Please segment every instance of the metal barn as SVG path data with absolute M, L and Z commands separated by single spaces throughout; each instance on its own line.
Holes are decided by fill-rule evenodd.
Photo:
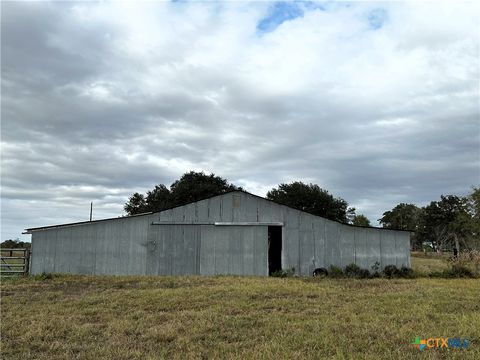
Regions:
M 234 191 L 203 200 L 155 213 L 85 222 L 26 229 L 32 236 L 32 250 L 31 273 L 36 274 L 44 272 L 81 274 L 144 275 L 230 274 L 243 275 L 268 275 L 278 270 L 294 268 L 296 274 L 309 276 L 317 268 L 327 268 L 331 265 L 343 267 L 352 263 L 369 270 L 377 262 L 381 269 L 387 265 L 410 266 L 410 233 L 405 231 L 358 227 L 333 221 L 285 206 L 243 191 Z

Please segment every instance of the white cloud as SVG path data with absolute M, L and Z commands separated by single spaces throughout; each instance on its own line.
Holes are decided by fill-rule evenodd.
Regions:
M 271 3 L 80 2 L 76 3 L 4 3 L 2 12 L 2 238 L 17 237 L 24 227 L 82 219 L 91 200 L 95 201 L 98 216 L 121 216 L 123 202 L 135 191 L 145 191 L 157 183 L 169 184 L 187 170 L 212 171 L 262 196 L 273 186 L 283 181 L 300 180 L 316 183 L 348 201 L 374 220 L 401 201 L 422 204 L 444 193 L 464 193 L 480 179 L 479 67 L 479 6 L 472 3 L 375 3 L 329 4 L 323 9 L 302 4 L 301 11 L 263 32 L 256 27 L 267 16 L 272 16 Z

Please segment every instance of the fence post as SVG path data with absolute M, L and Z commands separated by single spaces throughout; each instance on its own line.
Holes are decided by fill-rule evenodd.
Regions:
M 29 275 L 30 257 L 30 251 L 29 249 L 25 249 L 25 267 L 24 266 L 25 271 L 25 275 Z

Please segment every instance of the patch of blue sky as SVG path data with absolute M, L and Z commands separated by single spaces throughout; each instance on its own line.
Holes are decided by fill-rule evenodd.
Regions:
M 303 16 L 305 11 L 319 9 L 324 11 L 323 3 L 311 1 L 294 1 L 292 2 L 274 2 L 269 8 L 267 16 L 260 20 L 257 25 L 257 32 L 262 33 L 267 33 L 273 31 L 284 22 Z
M 368 21 L 370 29 L 377 30 L 383 27 L 384 23 L 386 22 L 388 18 L 388 14 L 386 10 L 381 8 L 379 8 L 372 10 L 368 15 Z
M 300 4 L 296 2 L 277 2 L 271 5 L 266 17 L 259 21 L 257 25 L 257 31 L 264 33 L 273 31 L 279 26 L 286 21 L 292 20 L 299 17 L 303 17 L 304 11 Z
M 307 1 L 302 1 L 301 3 L 305 8 L 306 9 L 311 10 L 315 10 L 320 9 L 318 10 L 326 11 L 327 7 L 329 6 L 329 2 L 308 1 Z

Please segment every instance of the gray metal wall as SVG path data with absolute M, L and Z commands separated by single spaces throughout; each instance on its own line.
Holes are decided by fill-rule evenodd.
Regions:
M 343 266 L 353 263 L 369 270 L 376 262 L 382 268 L 390 264 L 398 266 L 410 266 L 410 236 L 408 232 L 390 230 L 353 227 L 318 217 L 241 192 L 234 192 L 150 215 L 116 219 L 88 224 L 32 232 L 32 273 L 53 272 L 91 274 L 155 274 L 166 275 L 199 274 L 209 275 L 218 274 L 268 275 L 268 225 L 216 226 L 214 222 L 282 222 L 282 269 L 294 268 L 297 274 L 310 275 L 316 267 Z
M 36 231 L 32 233 L 32 250 L 31 273 L 35 274 L 46 272 L 84 274 L 104 274 L 123 275 L 144 274 L 146 265 L 147 241 L 147 235 L 151 220 L 148 215 L 139 217 L 123 218 L 81 225 L 61 227 L 42 231 Z
M 221 274 L 252 275 L 268 275 L 267 226 L 226 226 L 204 225 L 166 225 L 154 226 L 150 228 L 147 255 L 146 273 L 150 275 L 175 275 L 198 274 L 208 275 Z

